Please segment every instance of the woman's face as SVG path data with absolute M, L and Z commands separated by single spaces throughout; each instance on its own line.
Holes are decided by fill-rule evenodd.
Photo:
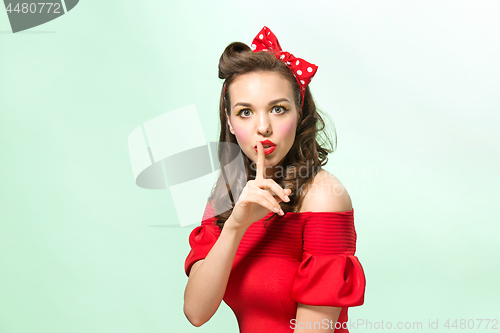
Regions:
M 265 154 L 266 174 L 268 178 L 275 178 L 276 166 L 281 166 L 284 158 L 291 148 L 294 142 L 299 115 L 296 105 L 291 83 L 279 74 L 274 72 L 253 72 L 240 75 L 229 86 L 229 98 L 231 105 L 228 105 L 230 114 L 229 121 L 230 131 L 235 136 L 240 147 L 247 157 L 255 163 L 257 159 L 257 141 L 271 140 L 276 146 L 274 151 Z

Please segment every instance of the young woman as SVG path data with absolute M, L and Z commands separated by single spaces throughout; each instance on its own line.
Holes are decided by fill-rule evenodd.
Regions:
M 212 317 L 223 299 L 235 313 L 241 333 L 266 332 L 348 332 L 347 307 L 362 305 L 364 301 L 365 279 L 362 267 L 355 255 L 356 239 L 353 217 L 354 212 L 349 195 L 338 179 L 321 168 L 327 161 L 327 155 L 333 151 L 321 146 L 317 139 L 325 124 L 317 111 L 308 85 L 318 67 L 282 50 L 276 36 L 265 26 L 255 38 L 251 47 L 239 42 L 232 43 L 224 50 L 219 63 L 219 78 L 224 79 L 220 103 L 220 116 L 221 128 L 219 158 L 222 172 L 207 204 L 202 223 L 191 232 L 189 239 L 191 250 L 185 262 L 185 272 L 189 277 L 184 296 L 184 313 L 193 326 L 201 326 Z M 244 168 L 228 168 L 235 154 L 223 143 L 232 143 L 243 151 Z

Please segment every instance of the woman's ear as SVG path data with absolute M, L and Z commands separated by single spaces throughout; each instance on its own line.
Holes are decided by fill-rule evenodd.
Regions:
M 229 113 L 227 113 L 227 109 L 225 109 L 225 112 L 228 124 L 229 124 L 230 131 L 234 136 L 235 134 L 235 133 L 230 121 L 230 117 L 226 115 Z

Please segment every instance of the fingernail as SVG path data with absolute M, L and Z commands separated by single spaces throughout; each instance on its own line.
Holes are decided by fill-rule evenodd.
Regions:
M 285 197 L 284 197 L 286 202 L 289 202 L 290 200 L 288 196 L 286 194 Z
M 279 213 L 279 211 L 281 210 L 276 207 L 274 207 L 274 211 L 277 213 Z
M 284 213 L 282 209 L 280 209 L 281 216 L 282 215 L 284 215 Z

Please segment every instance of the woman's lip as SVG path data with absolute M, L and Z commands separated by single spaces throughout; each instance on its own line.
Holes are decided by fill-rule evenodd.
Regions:
M 277 145 L 271 141 L 266 139 L 267 140 L 260 141 L 264 147 L 264 145 L 268 145 L 272 147 Z M 255 145 L 254 147 L 256 150 L 257 146 L 257 145 Z
M 264 151 L 265 155 L 269 155 L 270 154 L 275 150 L 277 146 L 275 145 L 264 149 Z M 255 146 L 254 148 L 257 153 L 258 151 L 258 150 Z

